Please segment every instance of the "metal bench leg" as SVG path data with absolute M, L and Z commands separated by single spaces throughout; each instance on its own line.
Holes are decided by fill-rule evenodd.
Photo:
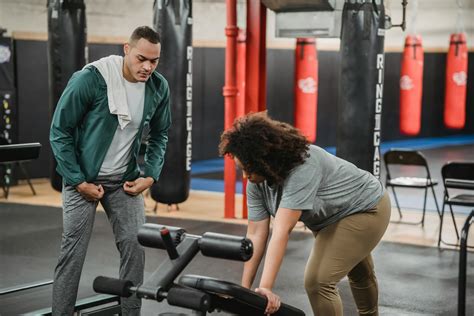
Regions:
M 457 226 L 454 215 L 452 208 L 452 205 L 449 205 L 450 209 L 451 216 L 454 224 L 456 234 L 457 238 L 458 242 L 459 240 L 459 234 Z
M 443 198 L 443 203 L 440 218 L 440 226 L 439 233 L 438 244 L 438 248 L 440 247 L 442 239 L 442 231 L 444 215 L 445 205 L 444 199 Z
M 36 195 L 36 192 L 30 180 L 30 178 L 29 174 L 26 169 L 23 165 L 22 163 L 17 164 L 19 165 L 20 169 L 25 177 L 27 182 L 30 187 L 31 191 L 32 191 L 33 195 Z
M 7 199 L 8 197 L 8 192 L 6 184 L 2 184 L 2 189 L 4 193 L 4 198 Z
M 403 216 L 399 205 L 398 199 L 394 188 L 392 185 L 392 190 L 396 204 L 399 215 L 400 220 Z
M 427 196 L 428 188 L 425 188 L 424 200 L 423 209 L 422 215 L 421 226 L 424 227 L 425 216 L 426 212 L 426 208 Z
M 470 225 L 472 224 L 474 215 L 474 209 L 470 214 L 466 220 L 462 230 L 460 244 L 459 268 L 458 289 L 458 316 L 462 316 L 466 315 L 466 282 L 467 260 L 467 249 L 468 247 L 467 242 L 469 231 Z
M 4 195 L 5 199 L 8 199 L 10 188 L 10 183 L 6 183 L 8 184 L 5 184 L 4 189 Z
M 441 213 L 439 207 L 436 196 L 435 191 L 433 186 L 431 186 L 431 188 L 433 196 L 435 203 L 436 209 L 439 216 L 441 217 Z
M 2 187 L 4 194 L 4 198 L 7 199 L 8 199 L 10 187 L 11 177 L 11 166 L 9 165 L 1 165 L 2 171 L 1 175 L 2 177 Z

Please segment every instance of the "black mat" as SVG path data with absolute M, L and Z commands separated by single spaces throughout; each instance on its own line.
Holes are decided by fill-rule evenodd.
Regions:
M 382 315 L 455 315 L 457 309 L 458 253 L 453 251 L 403 245 L 392 243 L 381 243 L 376 250 L 374 255 L 380 290 L 380 311 Z M 0 288 L 31 282 L 37 280 L 51 278 L 58 253 L 62 219 L 61 210 L 57 208 L 12 204 L 0 204 Z M 312 235 L 306 233 L 294 232 L 292 236 L 274 291 L 282 296 L 284 301 L 300 308 L 311 315 L 311 310 L 302 286 L 303 282 L 304 265 L 312 245 Z M 104 213 L 97 213 L 95 228 L 84 268 L 78 298 L 94 295 L 91 285 L 96 275 L 116 276 L 118 272 L 118 257 L 110 228 Z M 50 306 L 51 286 L 46 286 L 41 288 L 0 296 L 0 315 L 15 315 Z M 238 283 L 242 269 L 242 263 L 209 258 L 198 255 L 194 261 L 185 269 L 184 273 L 200 274 L 229 280 Z M 148 218 L 148 222 L 158 222 L 164 224 L 185 227 L 189 233 L 198 234 L 209 231 L 241 235 L 245 233 L 245 226 L 223 223 L 159 218 Z M 468 315 L 474 314 L 474 253 L 468 255 Z M 164 251 L 147 249 L 146 256 L 146 270 L 147 276 L 158 266 L 165 256 Z M 154 315 L 167 311 L 180 311 L 163 303 L 144 301 L 143 315 Z M 344 301 L 345 315 L 356 315 L 355 308 L 346 279 L 339 286 Z

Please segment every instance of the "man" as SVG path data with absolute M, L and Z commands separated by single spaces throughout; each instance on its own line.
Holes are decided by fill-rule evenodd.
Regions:
M 53 117 L 50 134 L 51 147 L 57 162 L 57 172 L 63 176 L 63 231 L 60 255 L 54 277 L 52 310 L 54 315 L 71 315 L 75 304 L 81 272 L 92 230 L 97 204 L 102 203 L 113 229 L 116 245 L 120 253 L 120 278 L 130 280 L 135 284 L 143 283 L 144 251 L 137 241 L 138 228 L 145 222 L 144 203 L 141 193 L 150 187 L 159 177 L 164 161 L 168 129 L 171 123 L 168 82 L 155 70 L 159 61 L 161 48 L 159 34 L 149 27 L 143 26 L 134 30 L 128 42 L 124 46 L 124 56 L 109 56 L 86 66 L 72 76 L 59 101 Z M 122 300 L 122 314 L 127 315 L 140 315 L 141 300 L 133 296 Z M 149 130 L 148 141 L 143 176 L 141 176 L 137 161 L 144 126 Z

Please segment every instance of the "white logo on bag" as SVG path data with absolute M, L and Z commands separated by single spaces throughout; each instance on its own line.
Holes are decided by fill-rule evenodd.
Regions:
M 400 78 L 400 88 L 403 90 L 409 90 L 413 89 L 414 86 L 413 81 L 408 75 L 405 75 Z
M 308 78 L 298 80 L 298 88 L 302 90 L 303 93 L 308 93 L 308 94 L 312 93 L 316 93 L 317 89 L 317 85 L 315 80 L 311 77 L 306 77 Z
M 187 55 L 186 53 L 188 63 L 188 67 L 186 77 L 186 129 L 187 133 L 186 148 L 186 171 L 191 171 L 192 149 L 192 70 L 193 50 L 193 46 L 188 46 L 187 49 Z
M 374 154 L 373 155 L 373 173 L 376 178 L 380 180 L 380 149 L 381 127 L 382 104 L 383 94 L 384 65 L 384 54 L 377 54 L 377 72 L 378 74 L 377 78 L 377 82 L 375 92 L 375 109 L 373 137 Z
M 10 61 L 11 53 L 9 47 L 2 45 L 0 45 L 0 63 L 5 63 Z
M 467 82 L 467 76 L 466 72 L 462 71 L 458 72 L 454 72 L 452 77 L 453 81 L 459 86 L 465 86 Z

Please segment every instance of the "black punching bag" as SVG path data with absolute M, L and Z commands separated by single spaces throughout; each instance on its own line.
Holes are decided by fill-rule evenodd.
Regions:
M 353 163 L 360 168 L 369 171 L 379 178 L 380 174 L 380 152 L 379 148 L 380 142 L 383 87 L 384 71 L 384 31 L 385 16 L 383 0 L 350 1 L 346 0 L 342 15 L 342 25 L 340 50 L 341 54 L 340 96 L 338 106 L 337 142 L 336 155 Z
M 52 117 L 58 101 L 72 74 L 83 67 L 87 62 L 86 45 L 86 21 L 84 0 L 48 0 L 48 58 L 49 80 L 49 100 L 51 117 Z M 52 159 L 51 180 L 51 185 L 56 191 L 61 191 L 62 187 L 62 178 L 56 171 L 56 162 L 54 158 Z
M 191 134 L 192 126 L 192 8 L 192 0 L 155 0 L 154 7 L 154 26 L 161 36 L 161 55 L 158 70 L 168 80 L 171 94 L 171 106 L 172 124 L 169 130 L 169 136 L 163 169 L 159 179 L 151 188 L 151 197 L 156 201 L 167 204 L 172 204 L 184 202 L 188 198 L 190 186 L 190 177 L 192 150 Z

